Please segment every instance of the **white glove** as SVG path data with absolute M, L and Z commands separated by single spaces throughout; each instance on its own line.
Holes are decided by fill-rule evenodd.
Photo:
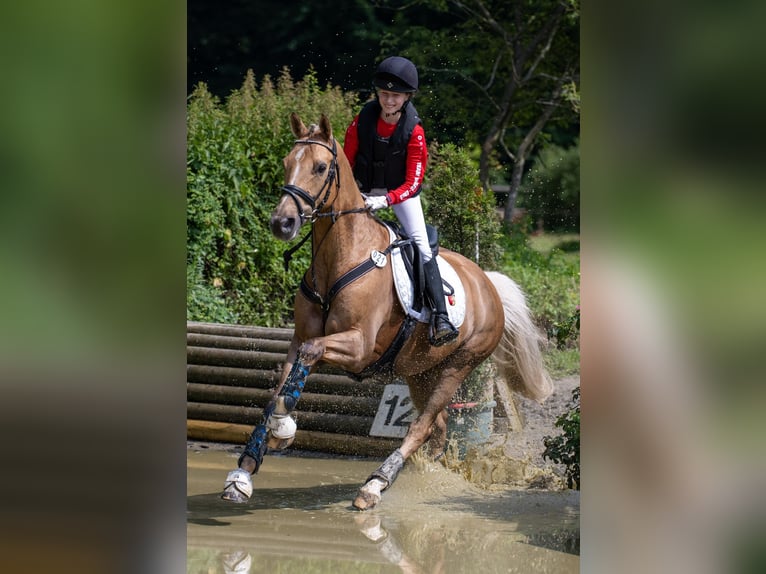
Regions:
M 372 211 L 374 211 L 388 207 L 388 201 L 386 196 L 367 196 L 363 194 L 364 199 L 366 207 Z

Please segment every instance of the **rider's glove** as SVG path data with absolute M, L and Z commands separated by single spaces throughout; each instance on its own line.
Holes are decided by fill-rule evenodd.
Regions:
M 388 207 L 388 201 L 386 196 L 364 196 L 365 206 L 372 211 L 374 211 Z

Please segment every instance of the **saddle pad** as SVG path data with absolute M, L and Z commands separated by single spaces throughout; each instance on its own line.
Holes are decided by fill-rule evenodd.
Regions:
M 391 252 L 392 271 L 394 282 L 399 300 L 406 313 L 420 322 L 429 322 L 431 311 L 425 304 L 421 312 L 413 310 L 414 290 L 413 284 L 407 272 L 400 248 L 394 248 Z M 445 295 L 446 305 L 450 322 L 458 329 L 464 321 L 466 311 L 465 300 L 465 292 L 462 283 L 453 267 L 445 260 L 441 256 L 437 256 L 437 262 L 443 280 L 454 288 L 453 305 Z

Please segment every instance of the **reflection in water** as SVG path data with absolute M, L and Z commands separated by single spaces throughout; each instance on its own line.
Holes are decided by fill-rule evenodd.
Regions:
M 269 571 L 305 573 L 314 572 L 400 572 L 404 574 L 440 574 L 474 572 L 526 573 L 530 571 L 556 573 L 579 571 L 579 559 L 574 555 L 534 546 L 520 537 L 497 531 L 453 528 L 442 523 L 430 527 L 422 522 L 400 523 L 396 520 L 390 521 L 373 514 L 362 514 L 349 511 L 348 516 L 364 538 L 354 538 L 351 530 L 341 537 L 343 543 L 333 536 L 326 536 L 328 525 L 317 524 L 314 534 L 318 539 L 311 544 L 296 546 L 295 542 L 285 535 L 281 550 L 275 548 L 273 540 L 255 537 L 248 548 L 234 551 L 199 548 L 189 549 L 189 572 L 222 572 L 226 574 L 246 574 Z M 212 556 L 217 556 L 219 567 L 212 567 Z M 572 544 L 571 533 L 568 544 Z
M 378 516 L 361 514 L 354 517 L 355 521 L 363 535 L 376 544 L 379 551 L 384 558 L 389 562 L 399 567 L 404 574 L 419 574 L 425 572 L 405 554 L 394 536 L 391 536 L 381 525 L 381 520 Z M 436 561 L 428 571 L 433 574 L 442 574 L 444 571 L 443 551 L 442 556 Z
M 222 554 L 222 562 L 224 574 L 250 574 L 252 562 L 252 557 L 247 553 L 241 550 L 233 552 Z
M 514 491 L 489 492 L 477 488 L 439 465 L 405 467 L 395 486 L 384 494 L 382 505 L 370 512 L 359 512 L 350 507 L 357 488 L 380 461 L 297 459 L 270 459 L 256 478 L 254 496 L 248 504 L 236 505 L 219 499 L 222 478 L 231 461 L 226 459 L 213 463 L 208 455 L 203 459 L 190 459 L 188 488 L 187 573 L 223 574 L 253 574 L 263 572 L 357 574 L 376 573 L 434 574 L 558 572 L 579 572 L 579 495 L 574 492 Z

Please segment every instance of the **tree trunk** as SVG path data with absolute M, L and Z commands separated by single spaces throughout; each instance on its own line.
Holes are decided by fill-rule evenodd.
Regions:
M 503 219 L 504 223 L 510 225 L 513 217 L 513 212 L 517 198 L 523 175 L 526 158 L 527 157 L 516 154 L 516 160 L 513 165 L 509 190 L 504 209 L 504 215 Z
M 510 224 L 513 216 L 513 210 L 522 180 L 526 159 L 531 151 L 537 137 L 551 117 L 561 96 L 562 85 L 558 85 L 552 95 L 551 101 L 543 110 L 537 121 L 530 129 L 524 137 L 515 152 L 514 164 L 511 177 L 509 193 L 505 206 L 503 219 L 505 223 Z

